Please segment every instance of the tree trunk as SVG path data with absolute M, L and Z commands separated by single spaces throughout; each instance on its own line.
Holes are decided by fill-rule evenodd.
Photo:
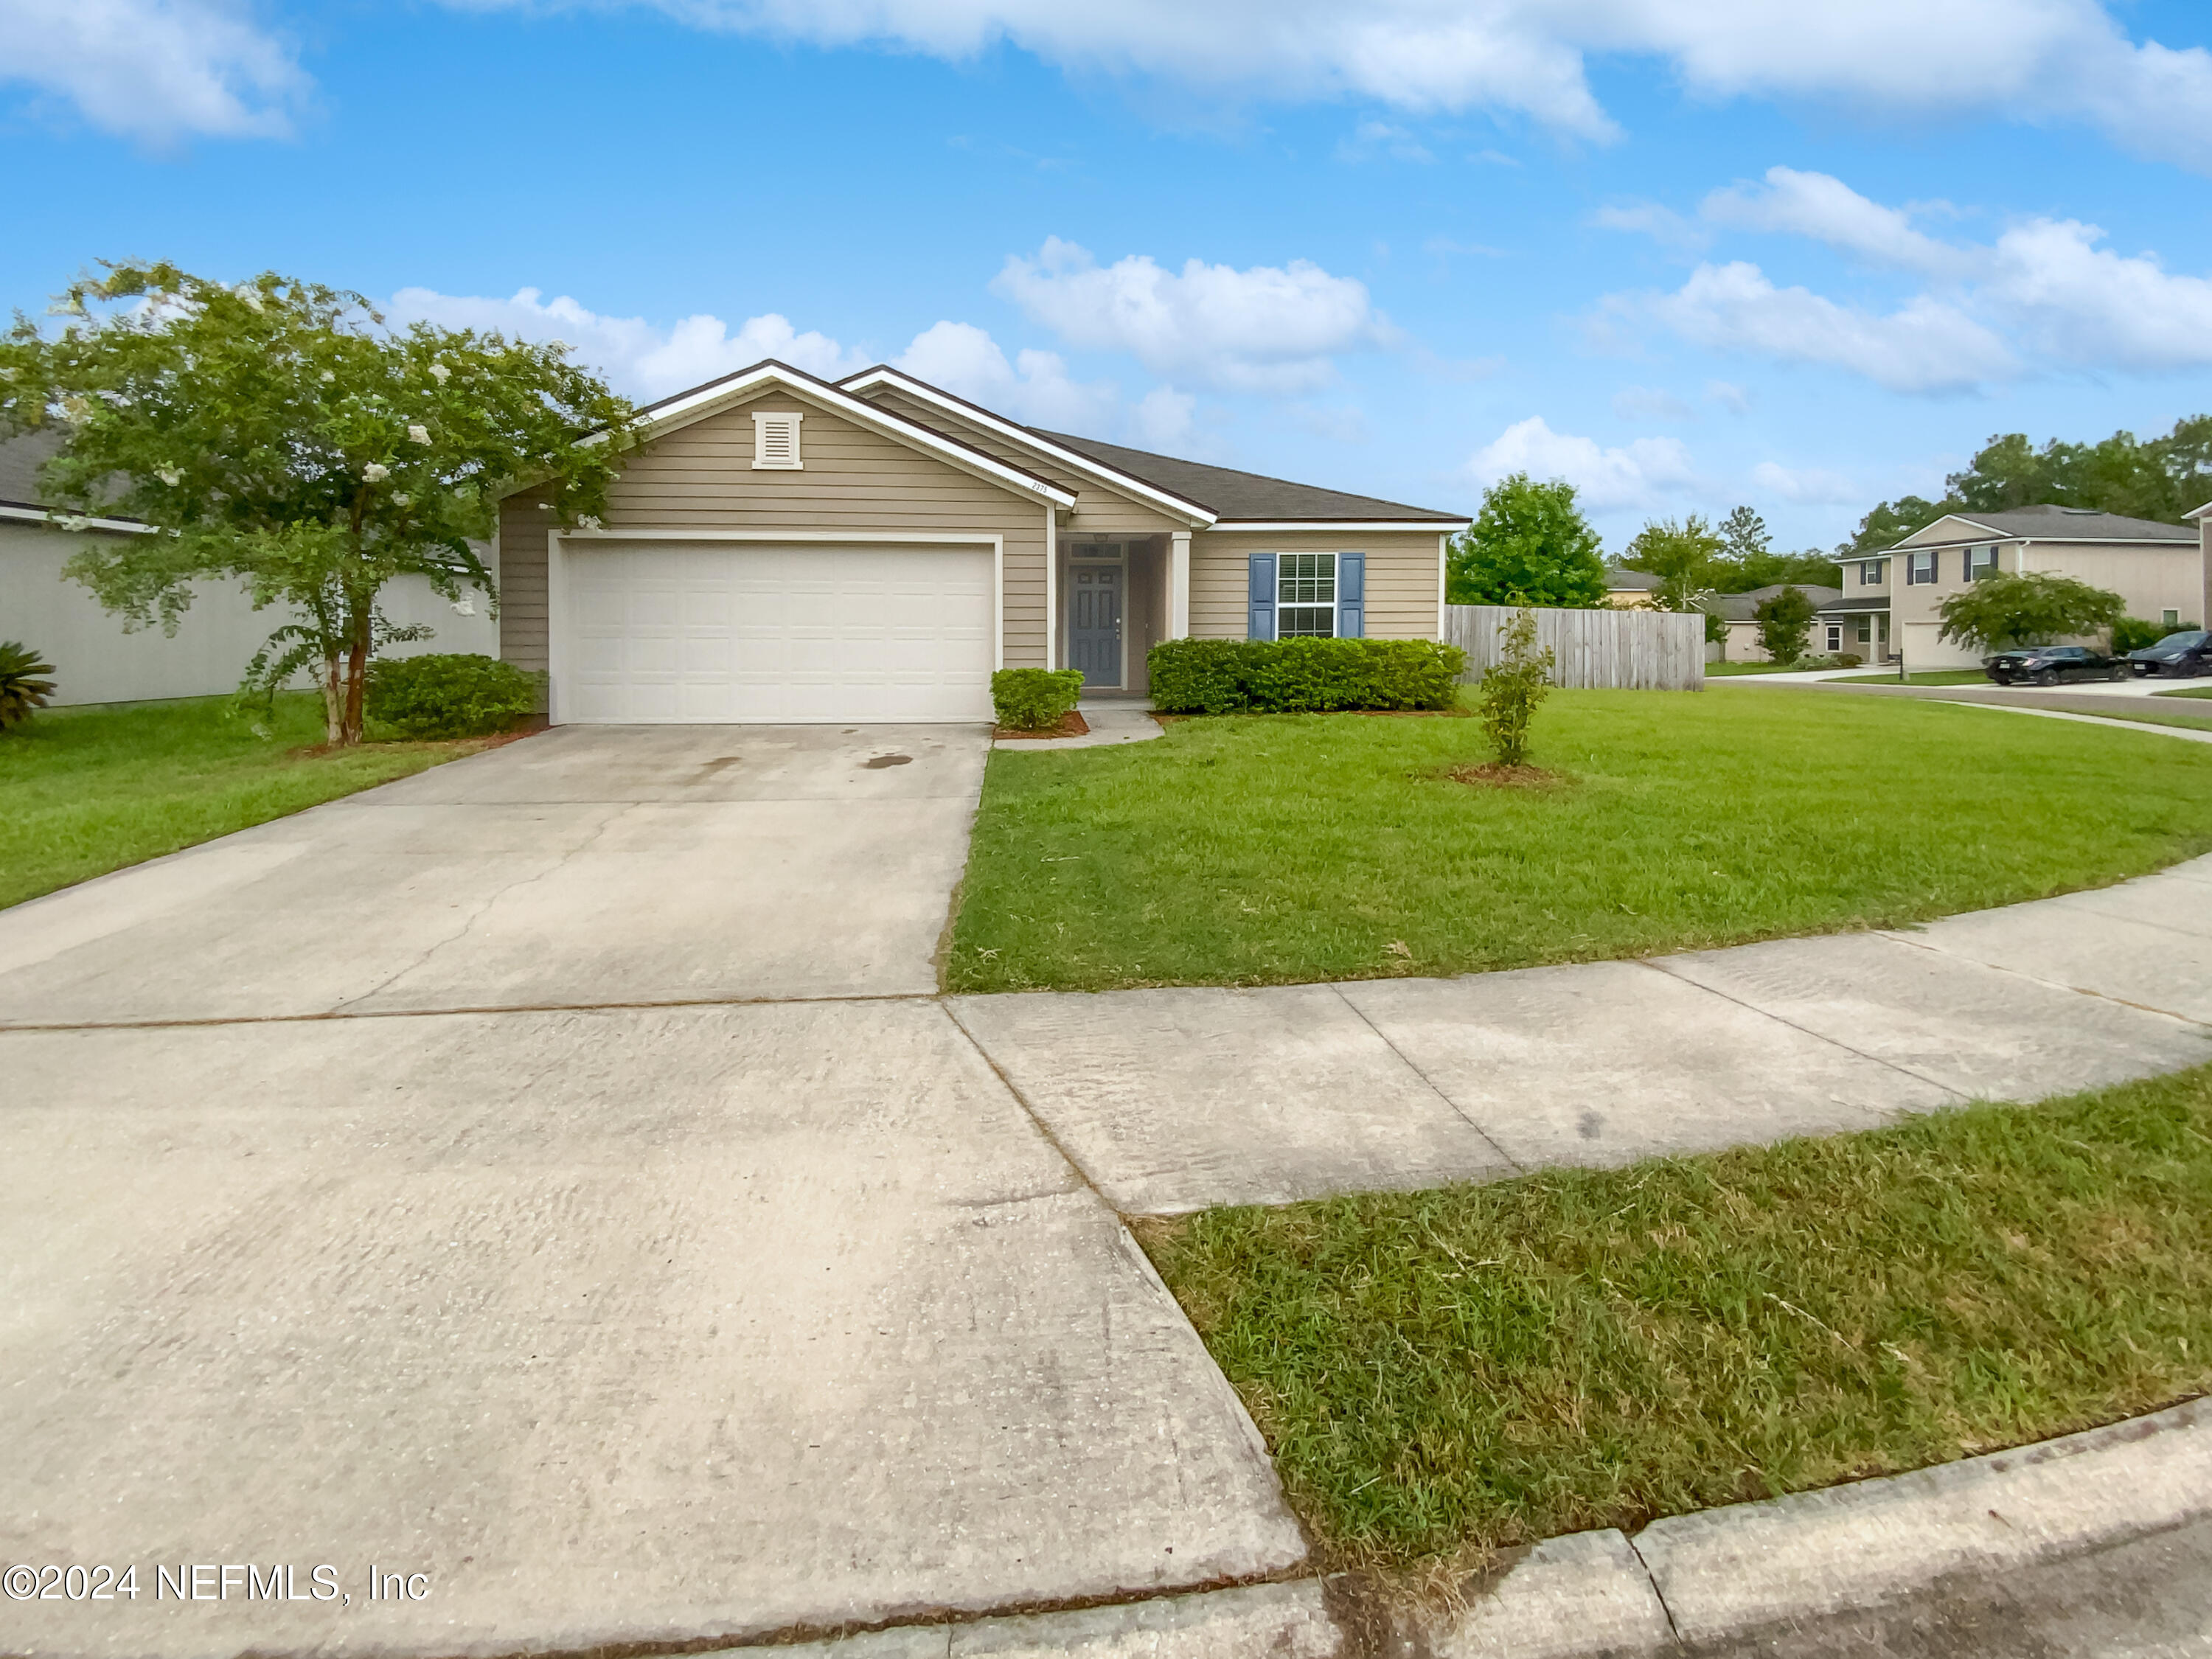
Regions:
M 339 743 L 344 746 L 357 746 L 362 740 L 365 671 L 370 647 L 371 611 L 367 605 L 358 609 L 352 621 L 347 661 L 347 677 L 343 716 Z
M 343 707 L 340 688 L 340 659 L 334 653 L 325 657 L 324 673 L 320 688 L 325 707 L 326 727 L 326 744 L 337 747 L 343 739 Z

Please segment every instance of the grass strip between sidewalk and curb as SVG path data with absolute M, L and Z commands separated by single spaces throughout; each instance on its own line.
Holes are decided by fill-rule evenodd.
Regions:
M 1597 1170 L 1551 1172 L 1494 1183 L 1137 1221 L 1139 1238 L 1266 1435 L 1288 1493 L 1330 1565 L 1418 1570 L 1540 1539 L 1908 1470 L 2113 1422 L 2212 1389 L 2212 1066 L 2029 1107 L 1976 1104 L 1863 1133 Z
M 1158 741 L 1055 752 L 995 752 L 990 756 L 944 979 L 952 993 L 1287 983 L 1449 974 L 1622 957 L 1855 928 L 1900 925 L 2112 883 L 2212 849 L 2212 747 L 2055 720 L 1991 721 L 1948 701 L 1801 688 L 1713 695 L 1555 691 L 1537 716 L 1532 760 L 1560 781 L 1547 789 L 1470 787 L 1454 773 L 1492 757 L 1474 718 L 1278 715 L 1176 720 Z
M 48 710 L 0 736 L 0 908 L 481 750 L 495 739 L 373 743 L 349 750 L 325 751 L 322 700 L 313 693 L 281 695 L 270 713 L 232 716 L 226 696 Z

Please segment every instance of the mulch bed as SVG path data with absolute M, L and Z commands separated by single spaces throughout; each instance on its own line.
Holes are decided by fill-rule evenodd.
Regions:
M 1494 762 L 1474 765 L 1462 765 L 1450 769 L 1448 775 L 1452 780 L 1471 786 L 1520 788 L 1540 788 L 1558 786 L 1566 781 L 1558 774 L 1531 765 L 1505 766 Z
M 994 738 L 1001 739 L 1024 739 L 1044 740 L 1086 735 L 1091 730 L 1080 712 L 1070 711 L 1055 727 L 1040 730 L 1025 730 L 1000 726 L 994 730 Z

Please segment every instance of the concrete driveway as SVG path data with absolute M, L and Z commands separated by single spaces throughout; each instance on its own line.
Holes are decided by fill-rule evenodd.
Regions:
M 73 1024 L 932 993 L 936 948 L 962 867 L 988 745 L 981 729 L 939 726 L 564 727 L 23 905 L 0 916 L 0 1022 Z
M 1040 1130 L 959 1025 L 926 994 L 980 778 L 986 734 L 945 728 L 562 730 L 0 915 L 0 1133 L 9 1200 L 0 1214 L 0 1565 L 137 1568 L 137 1599 L 0 1603 L 9 1652 L 181 1656 L 338 1651 L 448 1655 L 702 1642 L 1175 1589 L 1284 1571 L 1304 1553 L 1253 1425 L 1111 1210 Z

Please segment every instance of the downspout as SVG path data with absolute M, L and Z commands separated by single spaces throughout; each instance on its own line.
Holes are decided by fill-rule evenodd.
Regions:
M 1044 507 L 1045 582 L 1044 586 L 1045 632 L 1044 666 L 1049 671 L 1058 667 L 1057 641 L 1060 624 L 1056 601 L 1057 574 L 1056 508 L 1048 501 Z M 1000 623 L 1003 630 L 1003 617 Z

